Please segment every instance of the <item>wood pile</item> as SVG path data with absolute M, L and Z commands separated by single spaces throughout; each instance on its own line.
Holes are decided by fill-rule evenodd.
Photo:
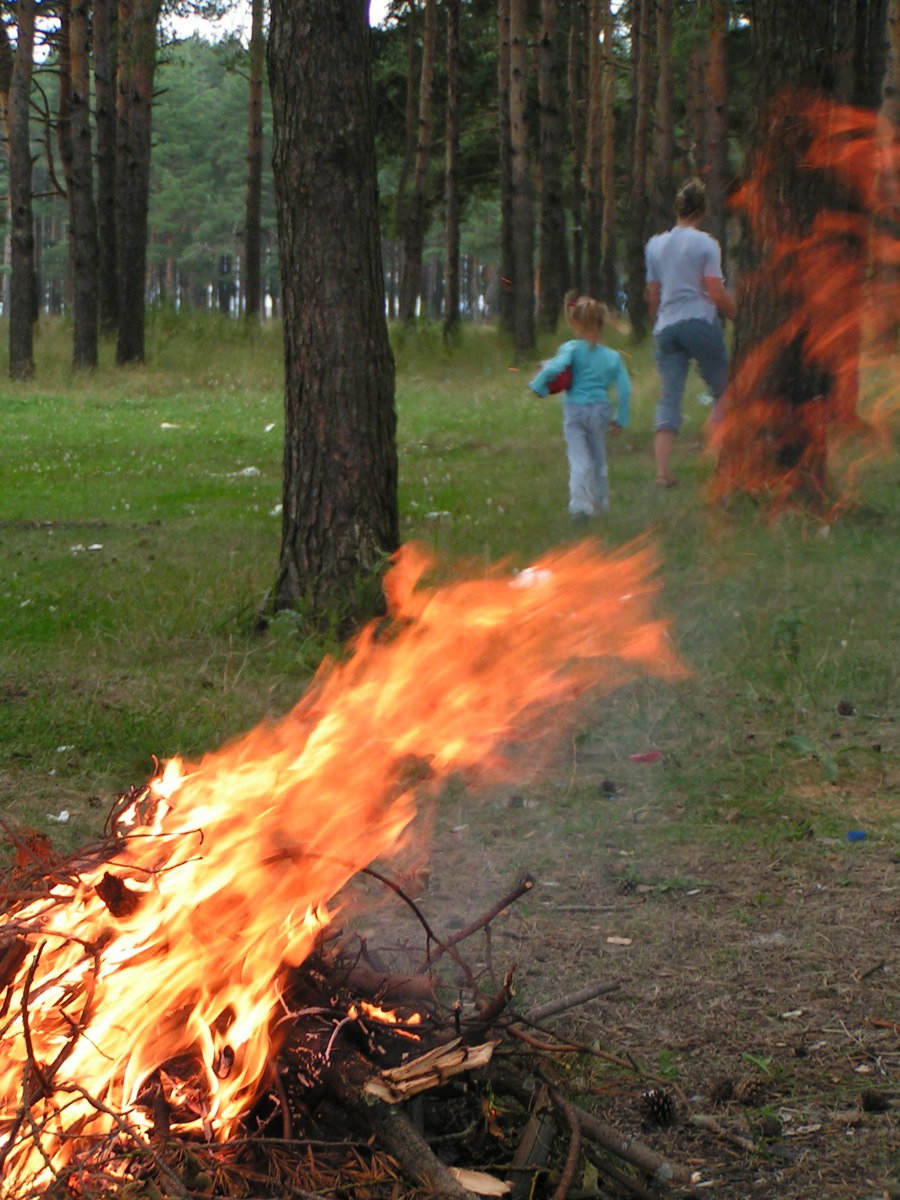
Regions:
M 459 947 L 475 935 L 489 938 L 491 922 L 533 887 L 527 877 L 452 938 L 441 938 L 402 889 L 371 871 L 408 904 L 421 923 L 424 945 L 419 962 L 407 973 L 390 972 L 361 938 L 328 928 L 312 956 L 286 975 L 272 1029 L 267 1078 L 238 1135 L 223 1141 L 178 1135 L 172 1096 L 188 1111 L 199 1102 L 190 1062 L 163 1063 L 141 1092 L 142 1124 L 115 1112 L 105 1146 L 78 1148 L 42 1191 L 49 1199 L 190 1200 L 351 1197 L 355 1200 L 420 1200 L 424 1197 L 510 1196 L 512 1200 L 558 1200 L 583 1194 L 586 1163 L 595 1182 L 593 1195 L 633 1197 L 695 1194 L 697 1173 L 618 1130 L 571 1099 L 569 1064 L 579 1056 L 604 1052 L 564 1042 L 545 1025 L 550 1019 L 616 988 L 607 980 L 523 1014 L 516 1006 L 514 970 L 499 979 L 472 971 Z M 83 859 L 66 861 L 32 836 L 3 826 L 17 862 L 0 899 L 7 913 L 61 874 L 75 873 Z M 9 1021 L 9 982 L 35 948 L 24 940 L 6 934 L 0 944 L 0 1020 Z M 34 1094 L 53 1095 L 59 1063 L 30 1058 Z M 111 911 L 131 903 L 127 890 L 109 873 L 104 898 Z M 39 1146 L 42 1132 L 23 1101 L 14 1134 L 19 1139 L 29 1130 Z M 666 1105 L 658 1093 L 648 1101 L 661 1121 Z M 0 1180 L 13 1135 L 0 1143 Z M 225 1060 L 215 1070 L 228 1073 Z

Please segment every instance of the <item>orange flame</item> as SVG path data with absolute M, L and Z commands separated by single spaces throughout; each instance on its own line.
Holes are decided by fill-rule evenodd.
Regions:
M 414 785 L 403 773 L 410 754 L 429 760 L 433 784 L 458 769 L 486 763 L 501 769 L 496 747 L 566 705 L 583 689 L 608 690 L 643 670 L 671 676 L 681 671 L 663 623 L 650 618 L 653 561 L 647 549 L 604 559 L 587 543 L 547 557 L 517 576 L 474 579 L 431 590 L 418 585 L 430 562 L 416 549 L 404 548 L 385 580 L 393 624 L 365 628 L 346 661 L 325 663 L 308 693 L 286 718 L 258 728 L 191 767 L 173 758 L 124 815 L 115 859 L 52 885 L 48 896 L 0 917 L 0 986 L 7 987 L 0 1023 L 0 1156 L 9 1196 L 34 1196 L 70 1164 L 101 1163 L 113 1156 L 117 1140 L 149 1129 L 146 1088 L 161 1085 L 173 1111 L 172 1127 L 225 1138 L 258 1090 L 267 1066 L 270 1024 L 285 964 L 298 964 L 308 955 L 338 893 L 357 871 L 396 846 L 415 813 Z M 170 1063 L 195 1061 L 193 1089 L 174 1082 Z M 20 964 L 3 971 L 5 950 Z
M 712 435 L 721 465 L 713 486 L 718 497 L 736 489 L 787 500 L 812 480 L 824 481 L 825 464 L 841 449 L 847 457 L 847 489 L 861 463 L 890 444 L 890 417 L 897 407 L 896 356 L 900 299 L 900 138 L 896 129 L 876 113 L 788 92 L 775 104 L 770 122 L 771 141 L 758 156 L 755 170 L 736 196 L 732 206 L 743 213 L 763 259 L 759 269 L 744 282 L 744 302 L 761 317 L 769 332 L 739 354 L 724 403 L 724 419 Z M 800 211 L 816 202 L 814 213 Z

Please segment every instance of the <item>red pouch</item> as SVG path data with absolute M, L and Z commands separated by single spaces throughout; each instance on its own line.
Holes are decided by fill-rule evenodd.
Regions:
M 569 390 L 572 384 L 572 372 L 570 367 L 566 367 L 553 379 L 548 382 L 548 394 L 556 394 Z

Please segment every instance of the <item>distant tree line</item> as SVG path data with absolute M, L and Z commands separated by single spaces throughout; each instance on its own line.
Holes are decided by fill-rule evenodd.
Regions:
M 668 225 L 675 188 L 687 175 L 700 174 L 707 183 L 712 231 L 732 254 L 738 227 L 725 208 L 753 142 L 764 73 L 753 38 L 761 28 L 774 29 L 773 54 L 793 66 L 806 55 L 791 50 L 792 22 L 778 23 L 779 0 L 472 0 L 392 0 L 384 26 L 370 33 L 386 305 L 389 316 L 409 323 L 422 316 L 443 321 L 448 332 L 460 317 L 496 319 L 510 332 L 520 355 L 533 348 L 537 329 L 555 329 L 567 288 L 588 291 L 627 312 L 638 337 L 649 328 L 643 285 L 643 248 L 648 236 Z M 279 310 L 280 292 L 271 164 L 271 105 L 264 81 L 264 0 L 253 0 L 250 46 L 234 38 L 213 46 L 197 38 L 161 45 L 159 0 L 9 0 L 0 7 L 0 93 L 6 141 L 7 225 L 3 310 L 10 320 L 10 373 L 27 376 L 33 367 L 30 335 L 38 308 L 72 313 L 76 364 L 96 361 L 96 331 L 115 331 L 119 362 L 142 357 L 144 304 L 162 302 L 252 317 Z M 818 58 L 825 87 L 836 69 L 853 72 L 860 96 L 880 95 L 895 0 L 797 0 L 790 11 L 819 30 Z M 856 57 L 836 49 L 839 39 L 853 36 Z

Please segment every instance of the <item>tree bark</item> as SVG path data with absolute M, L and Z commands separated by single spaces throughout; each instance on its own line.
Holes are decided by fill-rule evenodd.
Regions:
M 633 101 L 634 125 L 631 141 L 632 155 L 627 242 L 628 313 L 636 338 L 646 337 L 649 323 L 649 311 L 645 294 L 645 272 L 644 249 L 648 225 L 647 172 L 649 141 L 651 45 L 649 38 L 649 5 L 647 0 L 633 0 L 632 19 L 632 53 L 636 91 Z
M 511 0 L 498 0 L 498 120 L 501 220 L 500 248 L 499 313 L 501 327 L 508 332 L 513 333 L 515 321 L 514 301 L 515 289 L 515 247 L 513 229 L 513 171 L 511 110 L 511 39 L 510 24 Z
M 93 192 L 93 168 L 90 117 L 90 51 L 89 18 L 91 0 L 72 0 L 70 16 L 70 62 L 71 78 L 70 101 L 71 165 L 69 176 L 69 206 L 73 301 L 73 366 L 95 368 L 98 355 L 97 223 Z
M 263 145 L 263 124 L 262 101 L 265 43 L 263 26 L 264 0 L 251 0 L 251 29 L 249 47 L 248 127 L 247 142 L 247 180 L 245 214 L 244 253 L 241 275 L 243 280 L 244 302 L 244 314 L 249 321 L 259 322 L 261 315 L 261 212 Z
M 571 22 L 568 55 L 568 95 L 572 148 L 571 199 L 572 235 L 572 286 L 579 295 L 584 292 L 583 260 L 584 250 L 583 216 L 584 206 L 584 169 L 586 129 L 584 84 L 587 73 L 585 65 L 586 27 L 587 11 L 585 0 L 571 0 Z
M 394 367 L 384 309 L 366 0 L 272 0 L 268 54 L 274 137 L 273 161 L 280 256 L 285 357 L 285 432 L 282 543 L 274 599 L 276 608 L 301 607 L 314 622 L 337 616 L 342 630 L 383 608 L 379 568 L 399 544 Z
M 602 264 L 602 167 L 603 145 L 602 109 L 603 58 L 602 33 L 602 0 L 589 0 L 588 103 L 587 128 L 587 187 L 586 220 L 587 286 L 590 294 L 599 299 L 602 286 L 601 272 Z
M 445 225 L 446 285 L 444 315 L 444 335 L 450 335 L 458 323 L 460 306 L 460 210 L 459 187 L 459 102 L 460 96 L 459 69 L 461 0 L 447 0 L 447 103 L 446 126 Z
M 671 222 L 675 191 L 673 183 L 674 135 L 674 80 L 672 46 L 673 33 L 672 0 L 656 0 L 657 85 L 653 142 L 653 200 L 651 233 L 660 232 L 668 227 Z
M 856 184 L 849 181 L 839 153 L 844 144 L 819 140 L 819 157 L 811 162 L 809 150 L 816 136 L 830 125 L 837 85 L 844 95 L 858 96 L 870 85 L 868 79 L 848 78 L 841 57 L 846 52 L 847 14 L 830 5 L 798 5 L 795 0 L 768 0 L 758 5 L 752 32 L 752 65 L 760 119 L 741 197 L 752 236 L 745 237 L 747 284 L 735 324 L 735 364 L 720 441 L 718 491 L 740 490 L 821 507 L 829 504 L 828 433 L 837 426 L 854 427 L 864 289 L 868 272 L 868 223 L 859 211 Z M 886 15 L 884 0 L 849 0 L 854 29 Z
M 610 0 L 601 0 L 601 24 L 603 36 L 603 46 L 601 62 L 601 125 L 602 129 L 601 178 L 602 211 L 601 220 L 601 280 L 599 298 L 613 308 L 617 305 L 618 280 L 616 258 L 615 124 L 614 103 L 615 75 L 615 62 L 613 54 L 613 24 Z M 645 152 L 641 162 L 641 192 L 646 169 Z M 632 0 L 632 20 L 637 9 L 642 7 L 642 0 Z M 639 215 L 631 212 L 630 223 Z
M 117 142 L 116 147 L 116 228 L 118 259 L 118 324 L 117 363 L 143 361 L 145 353 L 144 330 L 146 259 L 151 141 L 152 94 L 156 62 L 156 32 L 161 0 L 118 0 Z
M 395 240 L 398 247 L 396 278 L 396 295 L 391 298 L 390 317 L 395 318 L 399 315 L 401 282 L 403 275 L 403 234 L 407 224 L 409 203 L 408 192 L 408 183 L 415 159 L 417 135 L 417 113 L 415 81 L 417 77 L 416 67 L 417 57 L 417 8 L 415 0 L 408 0 L 407 35 L 407 53 L 404 151 L 396 189 L 395 214 Z
M 21 0 L 17 6 L 18 14 L 17 41 L 10 82 L 8 114 L 9 187 L 11 222 L 11 264 L 9 350 L 9 371 L 11 379 L 22 380 L 30 378 L 34 374 L 33 333 L 36 305 L 35 246 L 32 201 L 32 162 L 29 132 L 29 115 L 35 29 L 35 0 Z
M 432 120 L 437 24 L 437 0 L 425 0 L 422 65 L 420 79 L 417 137 L 414 178 L 403 235 L 404 245 L 404 258 L 401 282 L 400 318 L 405 321 L 415 320 L 421 278 L 425 236 L 429 215 L 429 206 L 427 190 L 432 131 Z
M 725 38 L 727 27 L 727 0 L 710 0 L 711 9 L 706 74 L 706 93 L 707 105 L 706 128 L 707 148 L 706 157 L 707 165 L 706 188 L 707 228 L 720 243 L 724 263 L 728 251 L 726 197 L 728 170 L 727 78 L 725 48 Z
M 894 126 L 900 127 L 900 0 L 888 0 L 886 14 L 885 31 L 886 59 L 883 77 L 880 112 L 883 118 Z
M 562 181 L 562 114 L 556 77 L 557 69 L 557 20 L 558 0 L 541 0 L 541 31 L 537 54 L 540 112 L 540 190 L 539 320 L 541 327 L 552 332 L 557 328 L 569 277 Z
M 93 50 L 96 140 L 97 188 L 96 206 L 98 239 L 97 264 L 99 327 L 104 334 L 112 334 L 118 327 L 118 286 L 116 220 L 116 107 L 117 9 L 116 0 L 93 0 Z
M 514 269 L 514 343 L 517 357 L 532 351 L 535 343 L 534 303 L 534 231 L 526 109 L 527 105 L 527 69 L 528 49 L 526 0 L 511 0 L 510 11 L 511 79 L 510 102 L 512 160 Z

